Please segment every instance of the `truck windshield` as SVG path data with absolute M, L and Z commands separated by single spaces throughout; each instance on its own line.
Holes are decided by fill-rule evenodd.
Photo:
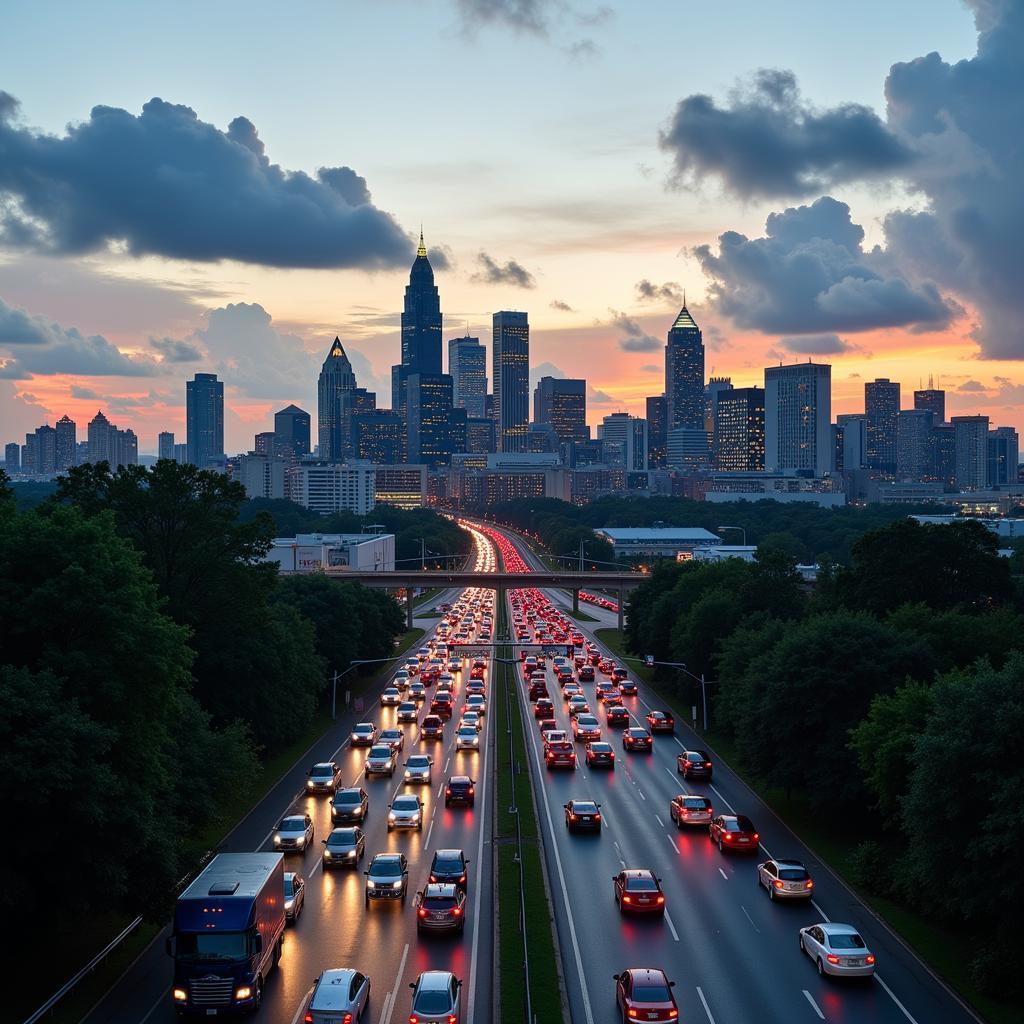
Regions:
M 205 933 L 179 934 L 176 938 L 177 958 L 195 961 L 233 961 L 245 959 L 248 954 L 247 934 L 243 932 Z

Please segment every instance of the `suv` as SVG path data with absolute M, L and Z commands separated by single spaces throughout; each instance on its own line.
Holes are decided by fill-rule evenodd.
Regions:
M 364 770 L 367 777 L 377 774 L 385 774 L 393 777 L 398 753 L 388 744 L 377 744 L 370 749 L 365 762 Z
M 677 772 L 687 778 L 701 778 L 710 781 L 713 776 L 713 764 L 707 752 L 702 750 L 685 750 L 677 756 Z
M 368 906 L 371 900 L 405 900 L 408 884 L 408 863 L 404 854 L 396 853 L 382 853 L 375 856 L 368 869 L 364 873 L 367 878 L 364 900 L 364 904 Z
M 456 885 L 465 891 L 467 880 L 467 867 L 470 861 L 466 859 L 462 849 L 440 849 L 435 852 L 430 869 L 429 882 L 434 883 L 448 883 Z
M 331 813 L 332 824 L 349 823 L 362 823 L 366 818 L 368 811 L 368 794 L 361 787 L 338 789 L 332 802 Z
M 720 814 L 713 818 L 709 826 L 709 836 L 712 842 L 716 842 L 721 853 L 727 849 L 748 852 L 757 852 L 759 848 L 759 836 L 751 820 L 744 815 Z
M 454 932 L 461 935 L 464 930 L 466 895 L 459 887 L 453 884 L 431 883 L 419 894 L 419 905 L 417 909 L 417 931 Z
M 445 789 L 445 808 L 455 804 L 463 804 L 470 807 L 474 806 L 475 800 L 475 782 L 467 776 L 454 776 L 449 779 Z
M 409 983 L 413 993 L 409 1019 L 420 1024 L 462 1024 L 461 1006 L 461 992 L 462 982 L 449 971 L 429 970 L 421 973 L 415 982 Z
M 443 740 L 443 722 L 439 715 L 433 714 L 428 714 L 423 720 L 420 729 L 419 739 L 423 740 Z

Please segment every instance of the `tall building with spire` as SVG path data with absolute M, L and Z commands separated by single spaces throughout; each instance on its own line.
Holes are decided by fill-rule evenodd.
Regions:
M 665 394 L 667 406 L 667 430 L 678 427 L 703 427 L 705 414 L 704 385 L 704 349 L 701 331 L 687 309 L 684 297 L 684 304 L 668 333 L 665 351 Z
M 337 336 L 333 342 L 321 369 L 318 381 L 318 431 L 319 457 L 321 461 L 340 462 L 345 459 L 351 442 L 351 422 L 353 393 L 356 389 L 356 380 L 351 363 L 340 340 Z
M 406 287 L 401 322 L 401 363 L 392 368 L 392 405 L 395 412 L 404 412 L 407 400 L 407 378 L 413 374 L 442 374 L 442 317 L 438 290 L 434 282 L 433 270 L 429 261 L 421 230 L 417 254 L 411 269 L 409 283 Z

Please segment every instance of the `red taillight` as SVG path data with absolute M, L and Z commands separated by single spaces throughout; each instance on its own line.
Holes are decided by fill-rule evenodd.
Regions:
M 624 895 L 622 898 L 622 902 L 626 903 L 630 903 L 632 902 L 632 898 L 628 895 Z
M 446 795 L 449 796 L 451 795 L 452 791 L 450 787 L 446 787 Z
M 419 1018 L 415 1014 L 411 1014 L 409 1018 L 409 1024 L 419 1024 Z
M 873 954 L 868 954 L 866 958 L 866 963 L 870 964 L 872 965 L 876 963 L 876 958 Z
M 678 1016 L 678 1010 L 673 1008 L 668 1011 L 668 1016 L 670 1020 L 675 1020 Z
M 575 821 L 577 817 L 575 813 L 571 812 L 570 813 L 570 820 Z
M 425 919 L 427 912 L 424 908 L 420 907 L 417 912 L 418 916 Z
M 460 884 L 465 883 L 466 881 L 466 876 L 464 873 L 458 880 Z
M 781 880 L 776 879 L 773 882 L 773 887 L 780 890 L 784 888 L 784 884 Z
M 453 911 L 454 916 L 459 917 L 457 916 L 461 916 L 462 912 L 463 912 L 461 907 L 456 907 Z
M 474 787 L 470 786 L 467 792 L 471 795 L 475 793 Z
M 759 834 L 755 833 L 754 833 L 752 837 L 753 841 L 758 841 L 759 839 Z
M 827 954 L 827 960 L 830 964 L 837 965 L 841 962 L 839 957 L 833 954 Z
M 341 1024 L 352 1024 L 353 1019 L 351 1013 L 346 1012 L 343 1017 Z
M 805 889 L 809 889 L 807 890 L 813 889 L 814 885 L 813 880 L 808 880 L 805 884 Z
M 593 820 L 597 821 L 601 821 L 601 817 L 600 813 L 596 813 L 593 817 Z
M 312 1014 L 307 1011 L 304 1016 L 303 1020 L 305 1024 L 312 1024 L 313 1020 Z
M 659 904 L 663 904 L 665 902 L 664 897 L 665 896 L 659 895 L 656 902 Z
M 709 768 L 713 767 L 711 762 L 704 762 L 704 767 Z
M 732 833 L 726 832 L 725 831 L 724 836 L 725 841 L 732 841 L 733 837 Z

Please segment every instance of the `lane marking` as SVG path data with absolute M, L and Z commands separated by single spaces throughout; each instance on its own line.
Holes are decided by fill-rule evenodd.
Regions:
M 406 942 L 397 973 L 394 989 L 388 992 L 383 1006 L 379 1024 L 389 1024 L 394 1008 L 404 971 L 410 945 Z
M 753 921 L 749 913 L 746 909 L 745 906 L 741 905 L 741 909 L 756 932 L 760 934 L 760 930 Z
M 643 791 L 638 788 L 638 792 L 642 800 L 646 801 L 646 797 L 643 792 Z
M 315 874 L 317 870 L 321 868 L 323 863 L 322 856 L 314 865 L 307 876 L 307 880 L 312 878 Z
M 155 1004 L 150 1009 L 142 1019 L 140 1024 L 145 1024 L 152 1016 L 157 1009 L 164 1005 L 164 1002 L 171 991 L 172 986 L 168 985 L 163 991 Z
M 716 1024 L 715 1020 L 711 1012 L 703 992 L 700 986 L 696 986 L 696 991 L 710 1023 L 711 1024 Z
M 666 909 L 664 913 L 665 920 L 672 935 L 674 940 L 678 942 L 679 938 L 677 931 L 667 909 Z
M 732 806 L 721 793 L 713 784 L 709 783 L 710 788 L 716 793 L 725 805 L 729 809 L 731 813 L 735 814 L 736 812 Z
M 678 856 L 681 852 L 676 844 L 676 840 L 670 835 L 665 835 L 674 851 Z
M 297 1024 L 299 1018 L 303 1011 L 307 998 L 308 1000 L 315 987 L 315 985 L 309 988 L 300 1002 L 295 1014 L 292 1019 L 291 1024 Z
M 665 828 L 665 825 L 661 818 L 656 813 L 654 816 L 662 828 Z
M 901 1002 L 890 988 L 878 974 L 875 974 L 874 977 L 904 1015 L 911 1024 L 918 1024 L 915 1019 Z
M 812 897 L 810 902 L 815 908 L 821 916 L 823 920 L 827 923 L 831 923 L 831 920 L 816 902 Z
M 720 866 L 718 870 L 721 875 L 724 879 L 728 881 L 729 880 L 728 876 Z
M 808 990 L 802 989 L 803 994 L 806 998 L 817 1015 L 821 1020 L 825 1020 L 825 1016 L 817 1004 Z

